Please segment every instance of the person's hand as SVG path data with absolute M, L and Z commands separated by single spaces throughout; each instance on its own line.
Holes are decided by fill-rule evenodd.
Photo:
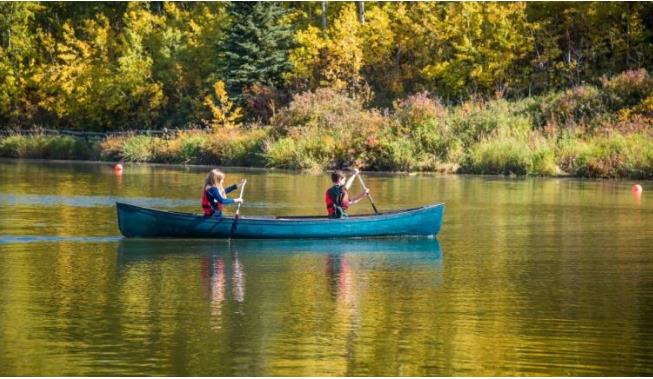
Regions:
M 242 198 L 237 198 L 233 200 L 235 201 L 234 202 L 238 204 L 242 204 L 244 202 Z
M 243 178 L 243 179 L 240 180 L 239 187 L 241 187 L 247 183 L 247 180 Z

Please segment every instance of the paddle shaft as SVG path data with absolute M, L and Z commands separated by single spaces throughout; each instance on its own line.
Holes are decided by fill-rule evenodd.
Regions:
M 376 214 L 379 214 L 379 212 L 374 202 L 370 193 L 369 192 L 366 194 Z M 358 177 L 360 183 L 364 190 L 367 190 L 367 187 L 366 187 L 361 175 L 359 172 Z
M 233 224 L 232 223 L 231 233 L 233 234 L 235 231 L 237 227 L 237 222 L 239 218 L 239 214 L 241 205 L 243 203 L 238 203 L 236 213 Z M 246 182 L 241 186 L 239 198 L 242 200 L 242 198 Z
M 242 198 L 244 190 L 246 183 L 246 181 L 242 186 L 240 192 L 239 198 L 242 200 Z M 240 208 L 242 203 L 238 203 L 237 208 L 236 214 L 236 218 L 240 217 L 239 216 L 239 214 Z

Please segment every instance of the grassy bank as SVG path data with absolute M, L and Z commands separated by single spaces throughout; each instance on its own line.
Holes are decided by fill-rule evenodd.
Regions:
M 134 135 L 107 138 L 92 144 L 69 136 L 15 135 L 0 139 L 0 156 L 21 158 L 82 159 L 114 161 L 230 165 L 322 170 L 346 163 L 368 170 L 412 171 L 434 171 L 452 173 L 535 175 L 547 176 L 565 174 L 584 177 L 614 177 L 653 178 L 653 81 L 645 70 L 624 73 L 603 81 L 599 86 L 582 86 L 544 96 L 515 101 L 499 99 L 490 101 L 476 100 L 449 107 L 424 92 L 395 102 L 391 110 L 368 109 L 360 102 L 327 89 L 296 95 L 288 106 L 278 111 L 267 126 L 246 125 L 241 128 L 211 132 L 190 130 L 168 138 Z

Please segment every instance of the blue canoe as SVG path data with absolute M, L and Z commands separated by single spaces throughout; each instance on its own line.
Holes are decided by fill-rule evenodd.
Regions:
M 444 204 L 429 205 L 424 207 L 370 215 L 357 215 L 339 219 L 332 219 L 322 216 L 277 217 L 241 216 L 234 227 L 234 217 L 208 217 L 192 214 L 149 209 L 123 203 L 116 203 L 117 207 L 119 229 L 124 236 L 130 238 L 224 238 L 247 239 L 283 239 L 306 238 L 350 238 L 404 236 L 434 236 L 440 231 L 444 209 Z

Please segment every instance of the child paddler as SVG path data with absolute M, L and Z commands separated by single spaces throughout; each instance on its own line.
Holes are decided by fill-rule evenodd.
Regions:
M 238 185 L 235 184 L 230 186 L 225 189 L 223 185 L 225 177 L 225 174 L 219 170 L 214 169 L 209 172 L 206 179 L 202 195 L 202 199 L 201 203 L 205 216 L 214 216 L 221 217 L 224 205 L 243 202 L 242 198 L 231 199 L 227 197 L 227 194 L 235 190 L 245 184 L 246 180 L 242 178 Z
M 333 185 L 326 191 L 325 200 L 328 214 L 330 218 L 340 218 L 348 216 L 346 212 L 350 206 L 357 203 L 370 192 L 366 189 L 351 200 L 349 197 L 348 191 L 356 177 L 359 173 L 359 169 L 355 169 L 353 174 L 348 180 L 342 171 L 338 170 L 334 171 L 331 175 Z

